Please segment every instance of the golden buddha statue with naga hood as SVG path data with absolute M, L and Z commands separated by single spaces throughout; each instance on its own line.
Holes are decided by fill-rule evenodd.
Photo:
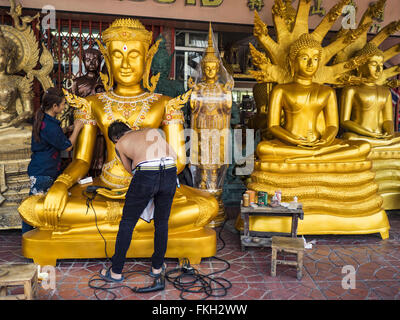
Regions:
M 326 84 L 341 84 L 343 74 L 359 66 L 366 60 L 365 56 L 357 57 L 337 64 L 327 65 L 330 60 L 341 50 L 347 46 L 369 27 L 370 22 L 366 22 L 356 30 L 350 30 L 323 48 L 321 44 L 323 39 L 342 12 L 343 7 L 350 1 L 344 0 L 335 5 L 310 35 L 308 28 L 308 20 L 311 0 L 299 0 L 298 9 L 294 22 L 290 27 L 285 19 L 287 2 L 276 0 L 273 9 L 273 15 L 277 36 L 277 43 L 268 35 L 266 27 L 256 13 L 255 26 L 255 35 L 267 53 L 269 58 L 251 46 L 254 62 L 261 70 L 253 73 L 260 82 L 270 82 L 277 83 L 271 93 L 268 114 L 268 129 L 275 139 L 261 141 L 257 147 L 257 159 L 248 188 L 273 194 L 281 189 L 283 202 L 291 202 L 296 195 L 303 206 L 305 215 L 303 220 L 299 221 L 298 234 L 357 234 L 380 233 L 383 239 L 388 237 L 389 223 L 385 212 L 382 208 L 382 198 L 377 194 L 378 188 L 374 181 L 374 174 L 371 170 L 371 161 L 367 159 L 371 147 L 367 142 L 336 139 L 339 127 L 338 105 L 335 90 Z M 277 232 L 289 233 L 291 228 L 290 218 L 280 217 L 250 217 L 250 231 Z M 282 113 L 284 117 L 284 125 L 280 124 Z M 240 228 L 241 223 L 239 219 L 236 227 Z
M 75 116 L 86 123 L 79 136 L 72 162 L 58 178 L 45 197 L 35 196 L 30 197 L 23 202 L 19 209 L 22 219 L 37 228 L 23 235 L 22 251 L 25 257 L 33 258 L 36 263 L 55 265 L 56 259 L 75 258 L 98 258 L 105 257 L 104 243 L 98 229 L 107 241 L 108 256 L 112 256 L 126 192 L 132 177 L 125 169 L 116 156 L 114 144 L 108 139 L 107 129 L 114 120 L 122 120 L 134 130 L 142 128 L 161 128 L 165 134 L 166 139 L 176 152 L 178 173 L 182 171 L 186 163 L 185 143 L 183 129 L 183 114 L 180 109 L 188 99 L 191 91 L 174 99 L 155 93 L 158 76 L 149 77 L 152 59 L 157 50 L 158 42 L 149 49 L 152 39 L 152 33 L 146 30 L 139 20 L 125 19 L 118 19 L 101 35 L 106 47 L 98 42 L 101 51 L 105 59 L 109 76 L 101 74 L 106 91 L 82 99 L 67 92 L 67 99 L 70 105 L 76 107 Z M 214 256 L 216 249 L 216 235 L 213 229 L 205 227 L 217 214 L 218 204 L 215 198 L 202 191 L 182 185 L 177 189 L 171 211 L 169 222 L 169 236 L 166 257 L 189 258 L 192 263 L 199 263 L 202 257 Z M 106 140 L 107 158 L 100 177 L 94 179 L 93 185 L 108 187 L 112 190 L 100 189 L 91 207 L 87 207 L 87 199 L 83 194 L 89 184 L 81 185 L 75 183 L 87 175 L 91 162 L 98 128 L 102 132 Z M 129 257 L 150 257 L 153 251 L 154 224 L 140 220 L 134 230 L 132 243 L 127 255 Z
M 368 157 L 372 162 L 372 170 L 376 173 L 375 180 L 379 187 L 379 193 L 383 199 L 383 207 L 387 210 L 400 209 L 400 134 L 394 132 L 392 97 L 389 87 L 398 87 L 400 83 L 396 80 L 387 80 L 400 73 L 400 66 L 395 66 L 384 70 L 384 63 L 400 53 L 400 43 L 385 51 L 381 51 L 378 47 L 386 38 L 400 29 L 400 20 L 389 24 L 381 30 L 378 34 L 368 41 L 366 33 L 337 56 L 338 61 L 367 54 L 370 58 L 354 72 L 349 74 L 341 95 L 341 104 L 340 123 L 345 132 L 342 137 L 351 141 L 365 141 L 371 145 L 371 151 Z

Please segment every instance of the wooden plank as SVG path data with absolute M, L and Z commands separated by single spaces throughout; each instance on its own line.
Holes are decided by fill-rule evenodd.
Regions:
M 0 300 L 25 300 L 26 298 L 27 297 L 23 294 L 19 294 L 17 295 L 9 295 L 4 297 L 0 297 Z

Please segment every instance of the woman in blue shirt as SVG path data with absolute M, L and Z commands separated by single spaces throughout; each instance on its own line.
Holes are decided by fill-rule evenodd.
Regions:
M 65 135 L 60 125 L 60 121 L 56 119 L 57 114 L 61 113 L 64 109 L 65 105 L 65 98 L 62 90 L 55 88 L 49 88 L 45 93 L 42 100 L 42 104 L 35 114 L 33 124 L 31 150 L 32 152 L 31 161 L 28 167 L 28 174 L 31 180 L 30 195 L 41 194 L 46 193 L 61 172 L 61 158 L 60 154 L 62 150 L 70 151 L 73 147 L 77 139 L 78 135 L 84 124 L 77 119 L 74 123 L 74 128 L 69 140 Z M 34 228 L 24 222 L 22 224 L 22 234 Z

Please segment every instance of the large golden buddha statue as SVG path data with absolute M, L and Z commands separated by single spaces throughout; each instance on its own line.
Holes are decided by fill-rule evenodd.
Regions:
M 153 37 L 138 20 L 126 19 L 117 19 L 102 35 L 106 48 L 99 42 L 108 70 L 109 77 L 102 75 L 106 91 L 83 99 L 69 94 L 66 98 L 70 104 L 78 108 L 74 116 L 85 122 L 74 151 L 73 161 L 58 178 L 45 197 L 36 196 L 30 197 L 23 202 L 19 210 L 24 220 L 37 228 L 23 235 L 23 255 L 32 258 L 39 264 L 55 264 L 56 259 L 69 258 L 97 258 L 105 256 L 104 243 L 98 229 L 107 241 L 108 256 L 112 255 L 122 211 L 124 196 L 132 176 L 125 169 L 116 156 L 114 145 L 108 138 L 107 128 L 114 120 L 121 120 L 129 124 L 133 130 L 145 127 L 160 128 L 164 131 L 167 140 L 178 155 L 178 173 L 182 171 L 186 163 L 185 144 L 183 132 L 183 115 L 180 109 L 187 100 L 190 92 L 183 97 L 174 99 L 154 93 L 158 76 L 152 77 L 149 84 L 149 75 L 152 58 L 157 50 L 158 42 L 149 49 Z M 214 230 L 204 227 L 217 214 L 218 206 L 217 201 L 207 193 L 183 185 L 177 189 L 171 211 L 169 223 L 169 236 L 166 257 L 189 258 L 194 263 L 199 263 L 202 257 L 214 256 L 216 249 L 216 236 Z M 89 184 L 81 185 L 75 183 L 87 175 L 90 166 L 98 127 L 106 138 L 107 158 L 100 177 L 95 179 L 93 184 L 107 187 L 112 190 L 101 190 L 93 202 L 93 207 L 88 207 L 87 199 L 82 193 Z M 153 224 L 140 220 L 134 230 L 132 243 L 127 257 L 148 257 L 152 255 L 154 228 Z
M 397 81 L 387 82 L 388 78 L 400 73 L 400 68 L 396 66 L 385 70 L 383 66 L 385 61 L 400 53 L 400 46 L 396 45 L 384 52 L 378 49 L 379 44 L 385 40 L 390 34 L 400 29 L 400 22 L 395 22 L 390 24 L 367 43 L 366 36 L 353 45 L 353 50 L 347 50 L 346 54 L 358 56 L 366 54 L 370 57 L 367 62 L 358 68 L 356 73 L 353 77 L 352 85 L 344 87 L 341 98 L 341 113 L 340 118 L 341 126 L 345 131 L 343 138 L 353 141 L 365 141 L 371 144 L 371 152 L 368 157 L 372 162 L 372 170 L 376 172 L 375 179 L 379 186 L 379 193 L 384 199 L 383 206 L 386 210 L 400 209 L 400 134 L 394 132 L 392 97 L 388 85 L 392 84 L 396 86 L 400 85 Z M 360 51 L 356 49 L 364 45 Z
M 268 129 L 275 139 L 262 141 L 257 146 L 257 161 L 248 188 L 273 194 L 277 190 L 282 190 L 282 201 L 291 202 L 296 195 L 303 206 L 305 217 L 299 223 L 298 234 L 355 234 L 380 233 L 383 239 L 388 237 L 389 223 L 385 212 L 382 208 L 382 199 L 377 193 L 378 188 L 374 181 L 374 174 L 371 170 L 371 163 L 367 158 L 371 147 L 367 142 L 342 140 L 336 138 L 339 127 L 337 99 L 334 89 L 323 83 L 334 84 L 341 81 L 341 75 L 359 65 L 366 57 L 360 57 L 338 64 L 326 65 L 336 53 L 345 47 L 367 28 L 367 24 L 356 30 L 352 30 L 326 47 L 321 46 L 322 40 L 340 14 L 343 7 L 349 1 L 342 1 L 333 7 L 312 34 L 308 34 L 308 15 L 311 1 L 300 0 L 294 25 L 290 29 L 285 21 L 284 1 L 276 1 L 273 10 L 278 42 L 273 41 L 265 32 L 266 28 L 256 15 L 256 35 L 268 54 L 269 60 L 261 53 L 252 48 L 255 63 L 262 70 L 254 73 L 260 79 L 269 82 L 277 82 L 271 93 L 268 114 Z M 250 224 L 250 231 L 277 232 L 290 232 L 291 225 L 290 219 L 281 217 L 251 217 Z M 284 125 L 281 124 L 282 112 L 284 116 Z

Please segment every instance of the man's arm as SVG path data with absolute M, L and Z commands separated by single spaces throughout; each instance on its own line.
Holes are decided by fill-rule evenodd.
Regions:
M 116 154 L 120 160 L 124 167 L 127 171 L 128 172 L 132 174 L 132 164 L 133 160 L 128 158 L 124 153 L 123 151 L 123 147 L 122 146 L 117 144 L 115 147 Z

